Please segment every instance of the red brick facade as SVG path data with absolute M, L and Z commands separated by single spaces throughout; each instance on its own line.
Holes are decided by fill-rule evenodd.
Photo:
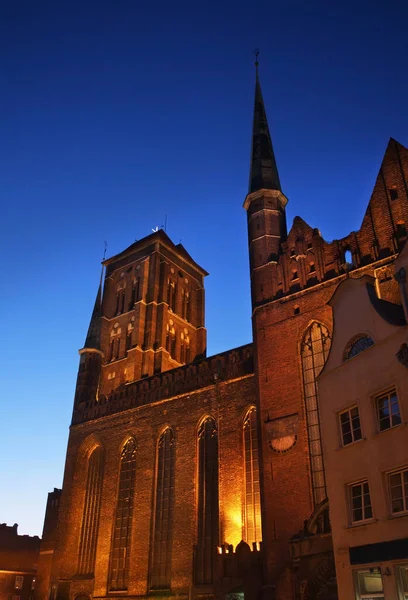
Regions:
M 181 245 L 175 246 L 163 231 L 156 232 L 106 262 L 103 300 L 98 296 L 86 343 L 82 350 L 59 516 L 47 586 L 39 597 L 66 600 L 82 597 L 147 597 L 160 593 L 150 584 L 154 547 L 166 548 L 160 564 L 171 564 L 170 583 L 161 594 L 186 598 L 210 598 L 245 593 L 246 600 L 259 597 L 285 599 L 317 597 L 320 585 L 333 576 L 327 525 L 319 525 L 327 513 L 324 482 L 316 388 L 305 370 L 310 361 L 324 360 L 330 346 L 332 312 L 328 302 L 340 281 L 366 273 L 376 276 L 378 295 L 393 301 L 395 294 L 391 261 L 405 243 L 408 214 L 408 150 L 391 139 L 360 230 L 330 243 L 297 216 L 287 235 L 285 209 L 287 199 L 281 191 L 259 84 L 257 79 L 254 121 L 254 135 L 250 189 L 244 205 L 247 211 L 253 311 L 253 343 L 206 359 L 206 332 L 204 326 L 204 270 L 196 264 Z M 164 484 L 158 482 L 161 434 L 171 428 L 171 445 Z M 263 541 L 246 538 L 246 520 L 254 517 L 261 494 Z M 81 552 L 94 559 L 94 570 L 83 574 L 77 563 Z M 257 426 L 244 436 L 249 408 L 256 407 Z M 213 482 L 215 463 L 217 484 L 211 493 L 212 507 L 201 504 Z M 319 323 L 320 339 L 304 336 L 313 322 Z M 212 423 L 206 447 L 200 440 L 206 419 Z M 112 587 L 112 572 L 121 572 L 121 589 Z M 307 552 L 300 542 L 304 531 L 311 539 Z M 309 585 L 308 597 L 299 582 L 298 571 Z M 96 448 L 99 452 L 97 467 L 89 467 Z M 130 440 L 124 477 L 124 449 Z M 260 482 L 258 478 L 258 440 Z

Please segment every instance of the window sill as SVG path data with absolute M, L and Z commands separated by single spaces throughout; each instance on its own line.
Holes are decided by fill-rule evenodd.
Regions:
M 396 514 L 389 514 L 388 519 L 397 519 L 405 517 L 408 517 L 408 511 L 404 511 Z
M 348 448 L 353 447 L 357 444 L 359 444 L 366 441 L 367 439 L 368 438 L 364 437 L 359 440 L 355 441 L 354 441 L 349 444 L 339 446 L 336 450 L 336 451 L 340 451 Z
M 374 518 L 370 518 L 372 519 L 369 519 L 350 524 L 346 526 L 345 525 L 345 529 L 352 529 L 372 524 L 378 522 L 378 519 Z
M 402 422 L 399 424 L 383 430 L 378 430 L 376 431 L 376 435 L 381 435 L 391 431 L 393 431 L 399 428 L 407 425 L 407 422 Z

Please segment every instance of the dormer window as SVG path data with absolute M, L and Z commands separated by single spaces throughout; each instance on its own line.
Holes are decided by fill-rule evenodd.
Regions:
M 354 357 L 354 356 L 374 345 L 373 339 L 369 336 L 364 334 L 360 334 L 351 340 L 348 345 L 344 354 L 344 360 L 347 360 Z

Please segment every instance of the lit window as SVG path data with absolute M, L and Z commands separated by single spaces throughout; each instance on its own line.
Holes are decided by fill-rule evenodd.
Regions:
M 368 483 L 366 480 L 359 483 L 349 486 L 351 513 L 351 519 L 352 523 L 356 523 L 367 520 L 372 518 L 373 514 L 372 511 L 370 495 Z
M 357 599 L 365 600 L 384 599 L 383 585 L 380 568 L 376 567 L 358 571 L 355 574 L 355 588 Z
M 355 406 L 339 414 L 342 442 L 343 446 L 350 444 L 354 442 L 362 439 L 360 420 L 359 415 L 358 408 L 359 407 Z
M 31 590 L 34 590 L 35 589 L 36 579 L 34 576 L 31 583 Z
M 244 456 L 245 478 L 245 541 L 250 544 L 254 542 L 262 541 L 261 524 L 260 489 L 259 480 L 258 443 L 256 415 L 256 408 L 252 407 L 248 412 L 244 420 L 243 428 L 244 432 Z
M 361 352 L 365 350 L 374 345 L 374 341 L 370 336 L 366 335 L 360 335 L 355 338 L 349 343 L 345 352 L 344 359 L 345 360 L 352 358 L 357 355 Z
M 15 589 L 17 590 L 21 590 L 23 587 L 24 577 L 22 576 L 16 576 L 15 581 Z
M 400 514 L 408 511 L 408 469 L 407 469 L 389 474 L 389 486 L 391 502 L 391 510 L 392 514 Z
M 396 569 L 397 573 L 397 583 L 399 594 L 399 600 L 408 600 L 408 564 L 401 564 L 403 565 L 398 565 Z
M 399 405 L 396 391 L 395 389 L 376 398 L 376 407 L 379 431 L 383 431 L 399 425 L 401 424 L 401 418 Z

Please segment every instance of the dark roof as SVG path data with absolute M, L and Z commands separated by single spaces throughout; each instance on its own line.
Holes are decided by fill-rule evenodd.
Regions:
M 374 286 L 371 284 L 367 283 L 366 286 L 370 300 L 372 305 L 376 311 L 384 320 L 393 325 L 402 326 L 407 324 L 405 319 L 404 312 L 402 306 L 384 300 L 379 298 L 376 293 Z
M 102 307 L 102 283 L 100 282 L 89 326 L 85 342 L 84 348 L 100 350 L 101 325 Z
M 249 186 L 249 193 L 257 191 L 261 189 L 268 189 L 281 191 L 281 186 L 275 158 L 270 134 L 265 109 L 257 68 L 256 73 L 255 99 L 254 108 L 252 143 Z

